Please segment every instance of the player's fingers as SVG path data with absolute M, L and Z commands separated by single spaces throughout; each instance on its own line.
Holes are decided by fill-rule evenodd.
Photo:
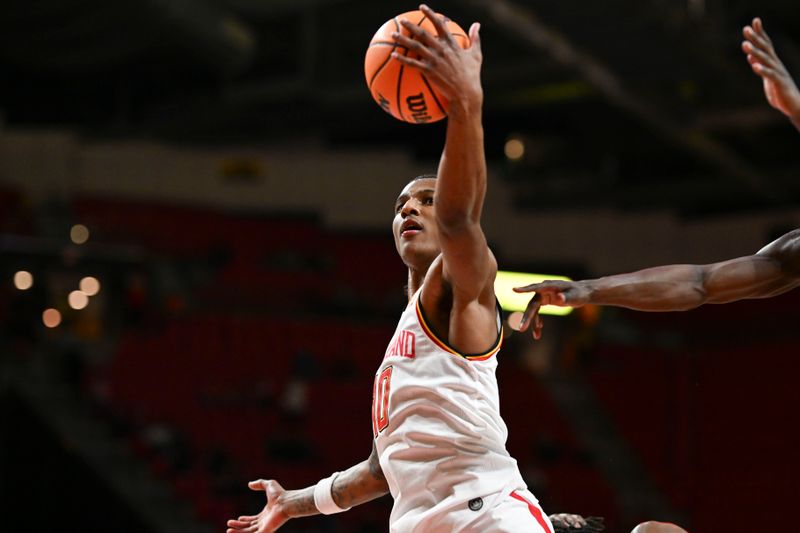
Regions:
M 237 521 L 231 521 L 229 520 L 227 524 L 228 528 L 226 533 L 236 532 L 240 533 L 254 531 L 257 526 L 256 524 L 249 522 L 246 523 Z
M 433 53 L 430 49 L 420 41 L 401 34 L 396 32 L 392 34 L 393 39 L 399 44 L 417 53 L 419 56 L 428 58 L 432 57 Z
M 402 26 L 410 32 L 411 38 L 420 42 L 426 46 L 433 49 L 440 50 L 442 46 L 438 39 L 429 32 L 420 26 L 406 19 L 402 19 L 400 22 Z
M 430 64 L 419 60 L 402 55 L 394 51 L 390 56 L 402 64 L 414 68 L 424 71 L 430 70 Z
M 480 30 L 480 23 L 476 22 L 471 25 L 468 35 L 470 40 L 470 48 L 476 48 L 480 53 L 481 49 L 481 40 L 479 32 Z
M 248 486 L 251 490 L 258 491 L 265 491 L 266 489 L 266 485 L 267 481 L 262 479 L 258 479 L 260 480 L 256 480 L 248 482 Z
M 428 6 L 422 3 L 419 8 L 433 24 L 437 32 L 438 37 L 449 44 L 457 46 L 451 32 L 447 26 L 443 17 L 437 14 Z

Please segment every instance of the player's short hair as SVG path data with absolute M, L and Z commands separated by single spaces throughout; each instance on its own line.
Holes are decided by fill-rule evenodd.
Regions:
M 424 179 L 437 179 L 437 174 L 424 174 L 416 176 L 412 179 L 409 183 Z

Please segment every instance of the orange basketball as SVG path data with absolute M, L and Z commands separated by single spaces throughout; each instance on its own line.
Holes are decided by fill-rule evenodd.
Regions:
M 416 54 L 393 40 L 390 34 L 397 32 L 408 36 L 409 32 L 400 23 L 400 19 L 406 19 L 419 25 L 432 34 L 438 34 L 434 25 L 421 11 L 417 10 L 401 14 L 383 24 L 372 38 L 365 57 L 365 74 L 368 87 L 375 101 L 388 113 L 401 121 L 418 124 L 439 121 L 447 115 L 448 102 L 434 87 L 424 74 L 417 69 L 408 67 L 390 57 L 393 51 L 416 58 Z M 458 44 L 464 49 L 469 45 L 469 39 L 462 28 L 447 18 L 446 23 Z

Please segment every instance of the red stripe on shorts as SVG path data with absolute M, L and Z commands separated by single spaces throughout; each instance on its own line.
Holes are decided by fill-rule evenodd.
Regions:
M 543 516 L 541 509 L 534 505 L 530 502 L 520 495 L 515 492 L 517 491 L 512 491 L 510 494 L 511 497 L 520 501 L 528 505 L 529 510 L 535 519 L 545 532 L 552 532 L 552 530 Z

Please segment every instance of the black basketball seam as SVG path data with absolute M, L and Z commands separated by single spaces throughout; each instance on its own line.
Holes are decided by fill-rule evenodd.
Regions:
M 376 46 L 392 46 L 400 49 L 407 50 L 407 47 L 398 44 L 394 42 L 384 41 L 375 41 L 369 45 L 369 47 Z
M 437 106 L 444 115 L 447 115 L 447 113 L 439 101 L 425 74 L 421 74 L 422 79 L 429 91 L 435 102 Z
M 404 65 L 402 64 L 399 72 L 397 84 L 397 96 L 396 98 L 399 115 L 400 113 L 401 120 L 406 121 L 402 110 L 401 99 L 401 85 L 402 79 L 404 72 Z M 428 15 L 423 15 L 422 19 L 415 25 L 420 25 L 424 22 Z M 403 56 L 408 57 L 409 50 L 407 48 Z M 395 16 L 395 23 L 399 25 Z
M 397 80 L 396 95 L 396 103 L 398 112 L 400 116 L 401 120 L 406 121 L 403 115 L 400 97 L 400 93 L 402 77 L 404 72 L 404 65 L 400 62 L 400 68 Z M 398 33 L 399 31 L 399 23 L 396 17 L 394 19 L 395 23 L 398 27 Z M 407 49 L 404 55 L 407 57 L 408 53 Z
M 372 85 L 377 76 L 388 63 L 391 59 L 391 55 L 394 51 L 394 49 L 398 46 L 395 42 L 395 45 L 389 53 L 384 61 L 371 77 L 368 87 L 371 90 Z M 395 24 L 397 33 L 400 31 L 400 27 L 396 17 L 393 20 Z

